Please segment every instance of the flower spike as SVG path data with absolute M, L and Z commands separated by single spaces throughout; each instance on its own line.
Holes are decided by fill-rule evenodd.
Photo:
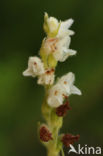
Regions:
M 63 123 L 63 118 L 71 108 L 68 101 L 68 97 L 73 94 L 81 95 L 82 94 L 80 90 L 74 85 L 75 79 L 75 75 L 71 72 L 69 72 L 56 80 L 55 71 L 56 67 L 58 64 L 58 62 L 63 62 L 67 60 L 70 56 L 76 55 L 76 51 L 71 49 L 70 47 L 71 41 L 71 36 L 74 35 L 74 31 L 70 30 L 70 28 L 72 25 L 74 21 L 72 18 L 68 19 L 64 21 L 59 20 L 54 17 L 49 17 L 47 13 L 45 13 L 44 16 L 44 21 L 43 28 L 46 34 L 42 42 L 42 44 L 39 51 L 39 57 L 35 56 L 29 57 L 28 62 L 28 67 L 23 73 L 24 77 L 25 76 L 37 77 L 37 83 L 45 88 L 45 95 L 42 106 L 42 114 L 45 121 L 45 124 L 39 124 L 39 137 L 41 142 L 47 149 L 47 155 L 50 156 L 58 156 L 61 151 L 63 156 L 64 156 L 63 147 L 63 143 L 66 147 L 73 146 L 70 144 L 72 144 L 79 139 L 79 135 L 74 136 L 74 135 L 68 133 L 63 135 L 60 134 L 60 128 L 62 127 Z

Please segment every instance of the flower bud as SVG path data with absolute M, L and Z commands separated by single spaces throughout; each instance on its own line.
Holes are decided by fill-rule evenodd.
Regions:
M 47 34 L 49 37 L 55 37 L 57 34 L 60 26 L 60 22 L 58 22 L 58 20 L 56 18 L 52 17 L 48 17 L 48 15 L 49 14 L 45 13 L 44 18 L 44 30 Z

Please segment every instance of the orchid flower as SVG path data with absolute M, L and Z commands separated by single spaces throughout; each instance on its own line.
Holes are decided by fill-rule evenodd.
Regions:
M 55 70 L 58 63 L 59 62 L 63 62 L 70 56 L 76 55 L 76 51 L 71 49 L 70 46 L 71 41 L 71 37 L 74 33 L 74 31 L 70 30 L 70 26 L 71 27 L 73 23 L 73 19 L 69 19 L 65 21 L 63 21 L 59 20 L 53 17 L 49 17 L 47 13 L 45 13 L 44 18 L 44 23 L 43 27 L 46 34 L 42 42 L 41 48 L 40 48 L 38 57 L 36 56 L 29 57 L 28 63 L 28 67 L 27 68 L 23 73 L 24 76 L 30 76 L 34 78 L 37 77 L 37 83 L 45 88 L 45 95 L 42 106 L 41 105 L 42 114 L 45 120 L 44 124 L 39 123 L 39 138 L 41 142 L 47 149 L 47 155 L 50 156 L 59 156 L 60 151 L 61 152 L 63 156 L 64 156 L 63 148 L 63 144 L 67 147 L 71 146 L 76 140 L 77 142 L 79 138 L 79 134 L 75 136 L 69 133 L 70 134 L 61 134 L 60 131 L 61 126 L 62 128 L 63 122 L 63 118 L 71 108 L 69 104 L 68 97 L 73 94 L 81 95 L 82 94 L 80 90 L 74 85 L 75 79 L 75 75 L 71 72 L 69 72 L 60 78 L 56 78 L 55 74 Z

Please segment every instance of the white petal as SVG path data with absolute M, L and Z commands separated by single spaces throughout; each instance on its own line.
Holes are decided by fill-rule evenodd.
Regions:
M 58 37 L 62 37 L 70 35 L 73 35 L 75 33 L 73 31 L 69 30 L 68 30 L 73 23 L 73 19 L 68 19 L 70 20 L 67 20 L 63 22 L 62 21 L 59 29 L 58 36 Z
M 75 86 L 73 85 L 71 88 L 71 94 L 73 94 L 82 95 L 81 91 Z
M 48 100 L 47 98 L 48 104 L 49 105 L 52 107 L 57 107 L 63 104 L 64 96 L 63 97 L 64 92 L 64 88 L 62 88 L 60 84 L 57 84 L 55 85 L 50 89 L 48 93 L 49 93 L 48 96 Z
M 71 94 L 71 88 L 73 84 L 75 79 L 75 75 L 71 72 L 69 72 L 69 73 L 63 76 L 59 79 L 57 83 L 59 83 L 61 86 L 63 90 L 64 87 L 64 94 L 68 96 Z
M 28 66 L 27 71 L 26 69 L 23 73 L 24 76 L 32 76 L 33 77 L 38 76 L 44 73 L 44 67 L 43 63 L 39 57 L 29 57 L 28 64 Z
M 78 52 L 77 51 L 70 49 L 69 48 L 68 52 L 70 56 L 74 55 Z
M 35 75 L 33 76 L 32 71 L 29 69 L 28 69 L 23 72 L 23 76 L 32 76 L 35 77 Z
M 61 59 L 59 60 L 62 62 L 64 62 L 68 57 L 76 54 L 77 52 L 75 50 L 69 49 L 64 49 L 63 55 Z
M 54 81 L 55 75 L 54 74 L 54 70 L 50 69 L 48 69 L 44 72 L 46 73 L 40 75 L 38 80 L 38 84 L 41 84 L 52 85 Z
M 63 98 L 61 97 L 56 98 L 54 97 L 50 97 L 52 98 L 48 98 L 48 105 L 55 108 L 60 107 L 58 106 L 62 105 L 63 102 Z
M 75 34 L 75 32 L 71 30 L 70 30 L 68 30 L 69 37 L 70 36 Z
M 73 19 L 69 19 L 63 22 L 61 22 L 61 28 L 64 29 L 69 29 L 73 23 L 75 21 Z
M 53 55 L 57 62 L 58 61 L 62 60 L 62 51 L 58 51 L 60 50 L 56 51 L 53 53 Z
M 38 79 L 38 84 L 42 84 L 40 85 L 44 84 L 48 85 L 52 85 L 54 81 L 54 77 L 56 77 L 54 75 L 50 75 L 42 74 L 44 75 L 40 75 Z
M 68 82 L 70 85 L 73 84 L 73 83 L 75 79 L 75 75 L 71 72 L 68 73 L 60 78 L 58 81 L 58 83 L 60 83 L 64 84 L 64 81 Z

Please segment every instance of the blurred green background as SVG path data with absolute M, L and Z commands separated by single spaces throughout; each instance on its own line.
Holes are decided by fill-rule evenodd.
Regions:
M 64 125 L 61 131 L 66 133 L 68 132 L 81 135 L 79 142 L 81 145 L 88 144 L 88 146 L 103 146 L 103 106 L 102 102 L 103 94 L 103 0 L 51 0 L 53 1 L 45 0 L 1 0 L 0 9 L 0 36 L 1 40 L 0 51 L 0 156 L 45 156 L 46 154 L 45 148 L 40 144 L 37 135 L 37 122 L 43 120 L 41 114 L 41 104 L 43 99 L 44 93 L 43 87 L 36 84 L 37 80 L 29 77 L 23 77 L 22 72 L 26 69 L 29 56 L 37 55 L 43 38 L 45 35 L 42 28 L 44 12 L 48 12 L 50 16 L 54 16 L 59 19 L 64 20 L 72 17 L 76 21 L 71 28 L 77 33 L 72 38 L 71 48 L 76 49 L 79 53 L 75 56 L 63 63 L 59 63 L 55 75 L 60 76 L 70 71 L 74 72 L 76 75 L 76 80 L 75 84 L 82 90 L 83 96 L 77 96 L 74 95 L 69 98 L 72 109 L 64 120 Z M 66 148 L 66 156 L 68 150 Z

